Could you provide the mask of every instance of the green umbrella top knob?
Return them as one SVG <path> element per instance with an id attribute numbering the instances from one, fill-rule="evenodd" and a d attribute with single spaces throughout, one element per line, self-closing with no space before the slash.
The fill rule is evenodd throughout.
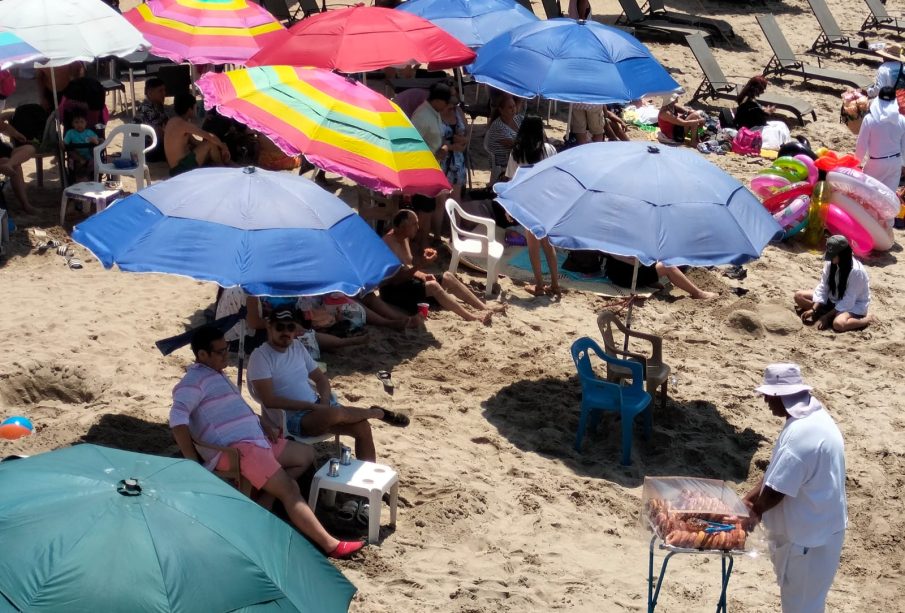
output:
<path id="1" fill-rule="evenodd" d="M 126 479 L 120 481 L 117 486 L 117 490 L 121 495 L 128 496 L 137 496 L 141 494 L 141 487 L 139 484 L 137 479 L 132 478 Z"/>

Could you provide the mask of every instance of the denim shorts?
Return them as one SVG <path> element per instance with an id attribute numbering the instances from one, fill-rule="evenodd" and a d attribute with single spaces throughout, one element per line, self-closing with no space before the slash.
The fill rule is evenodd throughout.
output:
<path id="1" fill-rule="evenodd" d="M 308 414 L 312 412 L 311 410 L 303 410 L 299 411 L 287 411 L 286 426 L 287 431 L 290 435 L 302 437 L 312 436 L 310 434 L 303 431 L 301 424 L 303 418 Z M 332 406 L 339 406 L 338 400 L 335 395 L 331 393 L 330 404 Z M 316 401 L 320 403 L 320 398 Z"/>

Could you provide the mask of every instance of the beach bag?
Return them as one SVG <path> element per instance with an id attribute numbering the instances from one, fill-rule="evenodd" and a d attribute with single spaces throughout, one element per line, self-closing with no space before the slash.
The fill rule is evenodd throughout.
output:
<path id="1" fill-rule="evenodd" d="M 562 263 L 562 268 L 568 271 L 585 274 L 591 274 L 600 272 L 604 257 L 602 252 L 593 250 L 573 250 L 568 253 L 566 260 Z"/>
<path id="2" fill-rule="evenodd" d="M 762 139 L 761 132 L 743 127 L 738 130 L 738 131 L 732 143 L 732 151 L 737 154 L 744 155 L 758 155 L 761 149 Z"/>
<path id="3" fill-rule="evenodd" d="M 0 100 L 4 100 L 14 93 L 16 89 L 16 81 L 10 70 L 2 70 L 0 73 Z"/>
<path id="4" fill-rule="evenodd" d="M 784 144 L 792 139 L 788 126 L 783 121 L 768 121 L 761 131 L 761 148 L 776 151 Z"/>

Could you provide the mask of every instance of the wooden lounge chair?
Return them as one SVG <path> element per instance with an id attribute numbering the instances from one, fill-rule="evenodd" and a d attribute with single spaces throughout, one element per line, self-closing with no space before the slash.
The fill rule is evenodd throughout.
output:
<path id="1" fill-rule="evenodd" d="M 636 0 L 618 0 L 624 12 L 616 21 L 617 25 L 625 24 L 634 28 L 636 36 L 640 38 L 644 35 L 651 37 L 669 38 L 683 42 L 686 36 L 697 34 L 709 40 L 713 34 L 699 28 L 673 23 L 664 19 L 650 17 L 644 14 Z"/>
<path id="2" fill-rule="evenodd" d="M 691 26 L 705 30 L 719 36 L 725 40 L 736 37 L 734 31 L 731 25 L 727 22 L 723 20 L 699 16 L 685 13 L 668 11 L 665 6 L 664 0 L 648 0 L 648 13 L 651 18 L 663 19 L 675 24 Z"/>
<path id="3" fill-rule="evenodd" d="M 711 50 L 704 39 L 697 35 L 687 36 L 687 42 L 702 70 L 704 77 L 691 99 L 692 102 L 699 100 L 716 99 L 735 101 L 743 85 L 730 82 L 724 74 Z M 778 109 L 788 111 L 796 116 L 800 124 L 804 124 L 803 116 L 809 114 L 816 120 L 816 113 L 813 107 L 806 101 L 793 97 L 764 93 L 758 99 L 764 104 L 774 106 Z"/>
<path id="4" fill-rule="evenodd" d="M 808 1 L 821 29 L 821 33 L 813 44 L 811 50 L 816 53 L 823 53 L 828 54 L 834 50 L 846 51 L 850 54 L 859 54 L 876 59 L 880 59 L 874 51 L 868 48 L 866 39 L 862 33 L 860 43 L 854 43 L 850 37 L 844 34 L 824 0 L 808 0 Z"/>
<path id="5" fill-rule="evenodd" d="M 861 89 L 873 85 L 874 79 L 870 76 L 825 68 L 804 63 L 795 55 L 772 14 L 756 16 L 757 20 L 774 54 L 763 71 L 764 77 L 773 74 L 778 76 L 789 75 L 802 77 L 805 81 L 821 81 L 838 85 L 843 85 Z"/>
<path id="6" fill-rule="evenodd" d="M 905 19 L 893 17 L 888 14 L 883 3 L 879 0 L 865 0 L 870 13 L 861 26 L 861 30 L 878 30 L 882 29 L 894 31 L 899 36 L 905 34 Z"/>

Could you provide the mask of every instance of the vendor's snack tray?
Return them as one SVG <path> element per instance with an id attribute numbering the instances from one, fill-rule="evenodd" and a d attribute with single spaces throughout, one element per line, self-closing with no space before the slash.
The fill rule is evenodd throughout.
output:
<path id="1" fill-rule="evenodd" d="M 744 519 L 748 517 L 747 507 L 732 488 L 723 481 L 719 480 L 684 477 L 645 477 L 642 494 L 642 513 L 651 529 L 663 542 L 665 547 L 675 550 L 745 551 L 747 533 L 743 527 Z"/>

